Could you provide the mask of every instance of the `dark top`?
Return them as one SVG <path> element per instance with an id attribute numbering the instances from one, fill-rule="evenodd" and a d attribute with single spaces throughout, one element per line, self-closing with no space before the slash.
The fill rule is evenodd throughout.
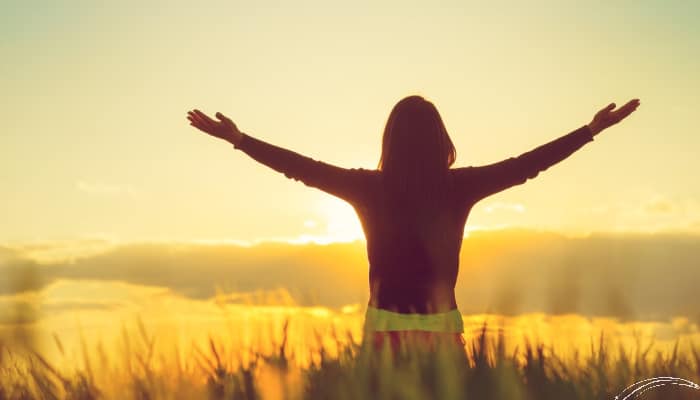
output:
<path id="1" fill-rule="evenodd" d="M 460 249 L 467 217 L 473 205 L 484 198 L 535 177 L 542 171 L 564 159 L 593 139 L 591 131 L 585 125 L 568 134 L 520 155 L 493 164 L 455 168 L 450 169 L 451 195 L 429 207 L 424 207 L 417 213 L 410 213 L 383 190 L 381 171 L 358 168 L 347 169 L 325 163 L 270 144 L 245 134 L 240 142 L 233 147 L 241 150 L 257 161 L 291 178 L 345 200 L 353 206 L 361 222 L 366 239 L 369 264 L 370 306 L 403 313 L 424 313 L 445 312 L 457 307 L 454 292 L 458 271 Z"/>

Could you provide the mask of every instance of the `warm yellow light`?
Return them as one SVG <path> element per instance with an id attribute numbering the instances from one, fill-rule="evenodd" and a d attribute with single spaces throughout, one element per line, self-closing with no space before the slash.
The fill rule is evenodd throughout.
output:
<path id="1" fill-rule="evenodd" d="M 320 200 L 317 207 L 321 216 L 325 221 L 326 229 L 326 236 L 329 241 L 338 242 L 352 241 L 364 239 L 364 235 L 360 221 L 355 211 L 351 205 L 339 199 L 328 197 Z"/>

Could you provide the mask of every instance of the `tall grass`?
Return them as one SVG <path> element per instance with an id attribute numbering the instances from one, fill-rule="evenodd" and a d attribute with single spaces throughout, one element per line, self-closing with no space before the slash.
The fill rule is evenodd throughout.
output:
<path id="1" fill-rule="evenodd" d="M 604 335 L 591 339 L 591 355 L 583 359 L 578 352 L 566 360 L 542 342 L 531 343 L 526 337 L 523 346 L 507 354 L 503 329 L 492 329 L 485 323 L 478 332 L 468 337 L 464 350 L 440 346 L 431 351 L 407 350 L 396 353 L 377 351 L 335 331 L 316 334 L 318 346 L 300 362 L 301 357 L 290 353 L 288 339 L 289 320 L 282 327 L 281 338 L 268 353 L 253 349 L 230 349 L 223 341 L 210 338 L 206 344 L 193 344 L 190 349 L 158 347 L 159 340 L 139 322 L 137 335 L 123 333 L 119 350 L 111 356 L 101 345 L 91 350 L 83 341 L 81 365 L 54 365 L 38 352 L 26 346 L 0 344 L 0 399 L 64 399 L 79 400 L 102 399 L 397 399 L 587 399 L 612 399 L 626 387 L 643 379 L 659 376 L 681 377 L 696 382 L 700 381 L 700 351 L 694 347 L 686 354 L 679 353 L 678 341 L 670 355 L 659 351 L 652 353 L 653 345 L 629 349 L 608 347 Z M 644 393 L 640 398 L 649 399 L 700 400 L 700 390 L 667 385 Z M 66 354 L 60 338 L 54 337 L 59 353 Z"/>

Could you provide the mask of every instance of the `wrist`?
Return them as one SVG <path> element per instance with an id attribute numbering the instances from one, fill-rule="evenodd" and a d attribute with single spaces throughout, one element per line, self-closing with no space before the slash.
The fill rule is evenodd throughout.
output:
<path id="1" fill-rule="evenodd" d="M 237 148 L 240 144 L 243 139 L 244 134 L 241 132 L 236 132 L 229 135 L 226 139 L 227 141 Z"/>
<path id="2" fill-rule="evenodd" d="M 603 130 L 596 124 L 597 123 L 592 122 L 587 125 L 589 130 L 591 131 L 591 135 L 594 136 L 595 136 Z"/>

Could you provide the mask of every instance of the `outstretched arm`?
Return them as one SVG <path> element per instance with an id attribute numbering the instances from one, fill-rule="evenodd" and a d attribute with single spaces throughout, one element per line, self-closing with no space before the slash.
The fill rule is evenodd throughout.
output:
<path id="1" fill-rule="evenodd" d="M 308 186 L 317 188 L 352 203 L 358 201 L 365 192 L 366 175 L 362 169 L 348 169 L 321 162 L 294 152 L 262 141 L 240 131 L 232 121 L 221 113 L 215 115 L 221 121 L 215 121 L 198 110 L 187 112 L 190 124 L 211 135 L 225 140 L 257 161 L 279 172 L 283 173 L 286 177 L 300 181 Z"/>
<path id="2" fill-rule="evenodd" d="M 476 201 L 516 185 L 522 184 L 535 177 L 541 172 L 558 163 L 568 157 L 588 142 L 593 141 L 593 137 L 608 127 L 614 125 L 634 111 L 639 104 L 639 99 L 633 99 L 618 110 L 612 111 L 616 105 L 612 103 L 598 112 L 590 123 L 552 141 L 520 155 L 492 164 L 475 167 L 458 168 L 456 172 L 458 177 L 463 181 L 458 183 L 459 187 L 467 191 L 467 196 Z"/>

